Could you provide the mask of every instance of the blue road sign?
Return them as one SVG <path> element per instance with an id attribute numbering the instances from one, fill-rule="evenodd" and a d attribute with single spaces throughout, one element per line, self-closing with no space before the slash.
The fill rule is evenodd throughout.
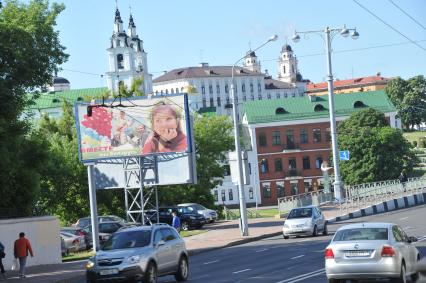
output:
<path id="1" fill-rule="evenodd" d="M 349 160 L 350 157 L 349 152 L 348 150 L 343 150 L 345 151 L 340 151 L 339 154 L 340 160 Z"/>

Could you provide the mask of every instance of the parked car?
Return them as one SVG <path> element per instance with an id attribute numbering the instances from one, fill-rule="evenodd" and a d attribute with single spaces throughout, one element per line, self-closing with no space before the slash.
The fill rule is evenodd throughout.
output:
<path id="1" fill-rule="evenodd" d="M 84 237 L 84 241 L 85 243 L 86 249 L 90 249 L 92 246 L 92 238 L 87 231 L 82 228 L 74 227 L 63 227 L 59 230 L 62 232 L 66 232 L 72 234 L 76 236 L 80 236 Z"/>
<path id="2" fill-rule="evenodd" d="M 118 280 L 152 282 L 157 282 L 157 276 L 174 275 L 177 281 L 187 281 L 189 271 L 188 262 L 188 254 L 184 242 L 175 229 L 167 225 L 157 225 L 132 227 L 115 233 L 110 238 L 95 255 L 94 257 L 89 259 L 86 265 L 86 272 L 87 282 L 91 283 Z"/>
<path id="3" fill-rule="evenodd" d="M 122 222 L 112 221 L 110 222 L 100 222 L 98 225 L 99 233 L 106 233 L 111 234 L 124 227 L 128 227 L 128 225 Z M 90 232 L 92 228 L 90 227 L 93 225 L 89 224 L 91 225 L 86 226 L 89 230 Z"/>
<path id="4" fill-rule="evenodd" d="M 282 230 L 284 239 L 288 239 L 291 236 L 309 235 L 316 236 L 321 232 L 324 236 L 328 234 L 328 230 L 327 223 L 323 214 L 319 208 L 315 206 L 309 206 L 305 207 L 296 208 L 292 209 L 284 222 L 283 228 Z"/>
<path id="5" fill-rule="evenodd" d="M 64 255 L 68 255 L 70 253 L 78 251 L 78 249 L 80 245 L 80 237 L 66 232 L 60 232 L 61 242 L 61 246 L 62 244 L 62 240 L 64 246 L 62 250 L 63 250 L 62 254 Z"/>
<path id="6" fill-rule="evenodd" d="M 358 223 L 344 226 L 338 229 L 332 240 L 325 250 L 325 267 L 328 283 L 345 282 L 348 280 L 371 279 L 390 279 L 394 282 L 406 282 L 405 278 L 408 274 L 415 281 L 418 274 L 415 269 L 420 258 L 419 251 L 412 243 L 418 240 L 414 237 L 408 237 L 400 226 L 390 223 Z"/>
<path id="7" fill-rule="evenodd" d="M 106 233 L 98 232 L 99 242 L 101 244 L 103 244 L 105 242 L 109 239 L 111 235 L 110 233 Z M 91 225 L 81 229 L 83 229 L 87 234 L 89 238 L 89 242 L 91 247 L 93 247 L 93 238 L 92 234 Z"/>
<path id="8" fill-rule="evenodd" d="M 189 211 L 194 212 L 195 212 L 204 216 L 207 222 L 208 221 L 210 223 L 217 221 L 218 217 L 218 215 L 216 211 L 209 209 L 199 204 L 195 203 L 184 203 L 182 204 L 178 204 L 178 207 L 184 207 L 188 209 Z"/>
<path id="9" fill-rule="evenodd" d="M 418 263 L 416 267 L 416 272 L 420 273 L 419 274 L 419 277 L 416 283 L 426 283 L 426 258 L 422 258 Z"/>
<path id="10" fill-rule="evenodd" d="M 201 215 L 191 210 L 186 207 L 178 207 L 171 206 L 167 207 L 159 207 L 159 223 L 165 223 L 171 225 L 173 220 L 172 211 L 176 211 L 179 217 L 181 222 L 181 226 L 182 230 L 199 229 L 206 223 L 206 219 Z M 151 216 L 151 222 L 156 222 L 155 210 L 150 210 L 146 212 L 147 216 Z"/>
<path id="11" fill-rule="evenodd" d="M 125 221 L 123 218 L 113 215 L 107 215 L 103 216 L 98 216 L 98 221 L 99 223 L 106 222 L 110 222 L 112 221 L 126 223 L 126 219 Z M 85 217 L 78 219 L 77 222 L 72 225 L 72 226 L 76 227 L 80 227 L 82 228 L 87 226 L 91 224 L 91 218 L 89 217 Z"/>

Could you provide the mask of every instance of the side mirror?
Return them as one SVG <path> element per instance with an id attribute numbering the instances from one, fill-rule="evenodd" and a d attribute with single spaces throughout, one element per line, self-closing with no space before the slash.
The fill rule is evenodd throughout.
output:
<path id="1" fill-rule="evenodd" d="M 155 248 L 156 246 L 157 248 L 161 246 L 165 245 L 165 241 L 164 240 L 160 240 L 159 242 L 155 244 Z"/>
<path id="2" fill-rule="evenodd" d="M 409 243 L 416 242 L 418 241 L 417 237 L 416 237 L 410 236 L 412 237 L 408 237 L 408 241 Z"/>

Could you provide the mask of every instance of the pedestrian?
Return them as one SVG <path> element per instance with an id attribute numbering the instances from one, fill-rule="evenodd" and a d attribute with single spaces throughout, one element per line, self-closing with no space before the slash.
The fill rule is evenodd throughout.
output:
<path id="1" fill-rule="evenodd" d="M 172 214 L 173 218 L 172 223 L 172 225 L 179 233 L 181 229 L 181 224 L 179 216 L 178 216 L 176 211 L 173 211 Z"/>
<path id="2" fill-rule="evenodd" d="M 402 185 L 404 192 L 406 192 L 406 188 L 405 185 L 407 184 L 405 184 L 408 180 L 405 170 L 402 170 L 398 179 L 399 179 L 399 180 Z"/>
<path id="3" fill-rule="evenodd" d="M 2 260 L 5 256 L 6 255 L 4 249 L 5 251 L 5 248 L 1 241 L 0 244 L 0 266 L 1 274 L 2 278 L 6 278 L 5 274 L 5 270 L 3 265 Z"/>
<path id="4" fill-rule="evenodd" d="M 23 232 L 19 233 L 19 239 L 16 240 L 14 244 L 14 254 L 15 258 L 19 260 L 19 277 L 23 278 L 27 277 L 25 275 L 25 268 L 28 255 L 28 252 L 32 257 L 34 256 L 30 242 L 26 237 L 25 239 L 25 234 L 26 233 Z"/>

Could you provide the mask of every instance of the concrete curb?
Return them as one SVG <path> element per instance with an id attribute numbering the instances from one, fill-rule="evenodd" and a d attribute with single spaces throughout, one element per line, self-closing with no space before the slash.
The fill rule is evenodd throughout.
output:
<path id="1" fill-rule="evenodd" d="M 377 214 L 384 213 L 414 206 L 421 205 L 426 203 L 426 192 L 421 193 L 407 196 L 396 199 L 386 201 L 367 207 L 339 216 L 333 218 L 327 219 L 327 223 L 332 223 L 346 220 L 351 219 Z"/>

